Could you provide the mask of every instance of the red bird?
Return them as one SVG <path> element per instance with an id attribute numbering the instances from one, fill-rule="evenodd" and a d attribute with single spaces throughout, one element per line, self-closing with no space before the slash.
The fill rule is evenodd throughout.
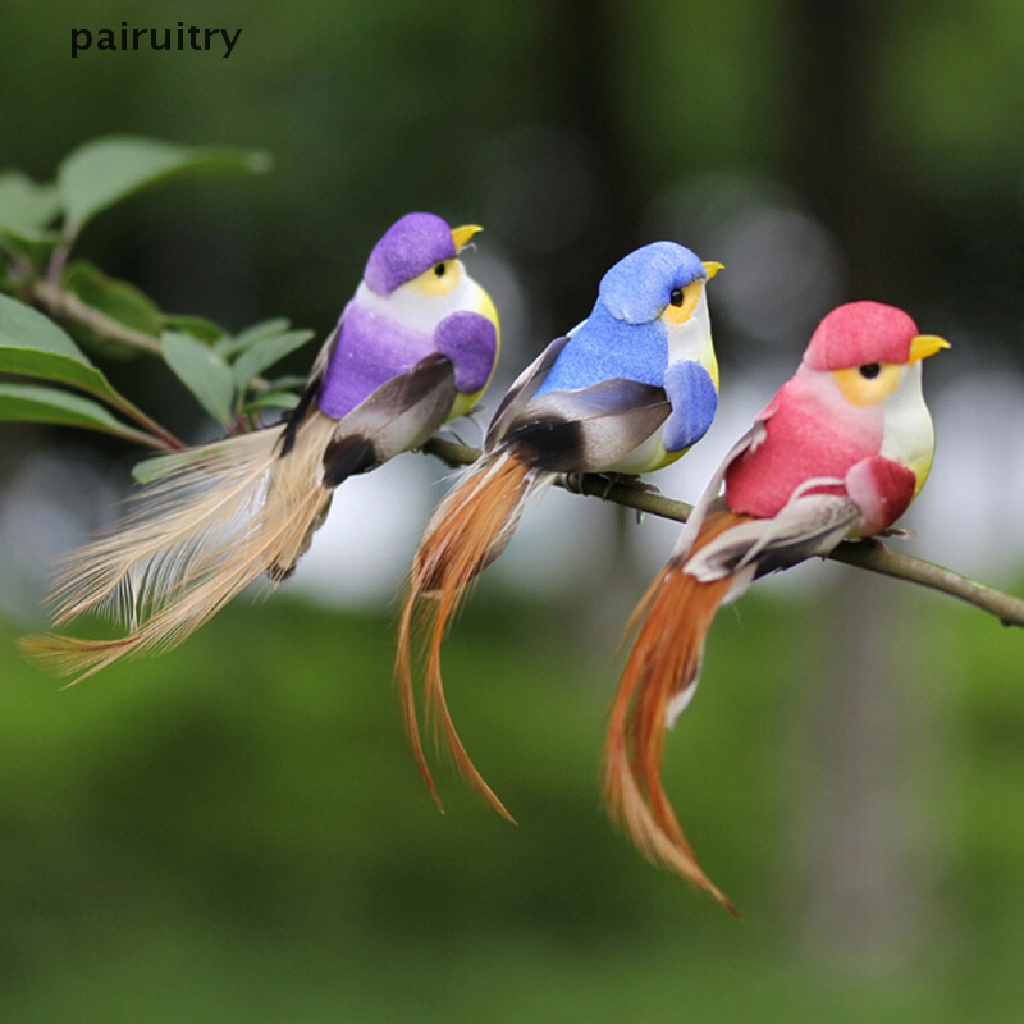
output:
<path id="1" fill-rule="evenodd" d="M 788 380 L 728 455 L 698 501 L 668 561 L 634 611 L 626 634 L 637 631 L 612 708 L 605 750 L 605 797 L 612 817 L 623 825 L 641 851 L 705 889 L 731 910 L 728 901 L 701 868 L 661 785 L 660 770 L 664 733 L 690 701 L 695 690 L 706 635 L 719 605 L 737 599 L 756 578 L 830 552 L 843 539 L 864 537 L 888 531 L 918 493 L 931 468 L 935 434 L 922 391 L 922 359 L 949 346 L 942 338 L 919 334 L 912 318 L 898 308 L 870 302 L 855 302 L 833 309 L 815 330 L 796 374 Z"/>

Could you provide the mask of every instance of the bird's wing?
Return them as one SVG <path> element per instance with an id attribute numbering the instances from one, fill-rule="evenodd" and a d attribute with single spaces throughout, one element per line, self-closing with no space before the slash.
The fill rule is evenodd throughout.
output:
<path id="1" fill-rule="evenodd" d="M 570 338 L 566 336 L 552 341 L 538 357 L 517 378 L 501 400 L 490 422 L 485 439 L 484 450 L 489 453 L 503 440 L 510 424 L 515 420 L 543 382 L 555 361 Z"/>
<path id="2" fill-rule="evenodd" d="M 344 316 L 344 312 L 335 329 L 322 345 L 313 364 L 298 403 L 288 415 L 286 424 L 280 443 L 280 455 L 287 455 L 294 446 L 298 429 L 314 407 L 320 391 L 330 356 L 339 337 Z"/>
<path id="3" fill-rule="evenodd" d="M 858 505 L 845 494 L 818 494 L 801 494 L 793 498 L 772 518 L 747 520 L 721 533 L 687 560 L 684 572 L 705 583 L 734 575 L 743 576 L 744 584 L 772 572 L 790 567 L 810 557 L 826 555 L 855 527 L 862 513 Z"/>
<path id="4" fill-rule="evenodd" d="M 325 487 L 335 487 L 348 476 L 366 471 L 382 464 L 400 453 L 423 443 L 447 420 L 457 395 L 454 366 L 448 356 L 435 352 L 424 357 L 405 373 L 397 375 L 379 387 L 338 422 L 333 439 L 327 446 L 323 458 Z"/>
<path id="5" fill-rule="evenodd" d="M 733 445 L 700 495 L 691 512 L 672 552 L 672 558 L 676 560 L 684 559 L 689 553 L 708 514 L 716 505 L 727 472 L 731 464 L 742 455 L 757 448 L 763 441 L 767 434 L 763 421 L 758 419 L 750 429 Z"/>
<path id="6" fill-rule="evenodd" d="M 587 388 L 548 392 L 527 402 L 506 423 L 501 443 L 526 453 L 531 464 L 551 472 L 594 472 L 622 461 L 651 437 L 664 423 L 672 409 L 663 388 L 623 378 L 613 378 Z"/>

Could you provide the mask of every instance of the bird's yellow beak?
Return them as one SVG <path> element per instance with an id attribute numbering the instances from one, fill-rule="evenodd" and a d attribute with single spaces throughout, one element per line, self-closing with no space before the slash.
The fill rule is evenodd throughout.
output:
<path id="1" fill-rule="evenodd" d="M 459 252 L 467 245 L 474 235 L 483 230 L 481 226 L 472 224 L 457 227 L 452 230 L 452 237 L 457 252 Z"/>
<path id="2" fill-rule="evenodd" d="M 910 354 L 907 363 L 913 363 L 933 355 L 943 349 L 950 348 L 950 343 L 943 338 L 933 335 L 919 335 L 912 339 L 910 347 Z"/>
<path id="3" fill-rule="evenodd" d="M 711 261 L 704 261 L 702 264 L 706 272 L 708 281 L 715 277 L 718 272 L 724 269 L 724 265 L 719 262 Z"/>

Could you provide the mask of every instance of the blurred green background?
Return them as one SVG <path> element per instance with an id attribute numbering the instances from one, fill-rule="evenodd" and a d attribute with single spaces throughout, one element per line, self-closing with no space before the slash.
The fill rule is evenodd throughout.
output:
<path id="1" fill-rule="evenodd" d="M 441 773 L 448 814 L 438 816 L 407 752 L 390 680 L 393 578 L 343 608 L 296 586 L 257 606 L 238 602 L 172 655 L 120 665 L 69 691 L 20 661 L 12 640 L 40 622 L 49 558 L 111 510 L 138 452 L 71 434 L 5 427 L 0 523 L 3 629 L 0 729 L 0 1020 L 21 1021 L 1017 1021 L 1024 996 L 1024 639 L 974 610 L 849 570 L 812 564 L 794 571 L 795 586 L 764 585 L 715 626 L 699 697 L 667 743 L 666 784 L 707 870 L 745 915 L 742 924 L 641 859 L 609 826 L 598 803 L 598 761 L 619 628 L 673 537 L 648 521 L 636 530 L 596 503 L 566 498 L 543 523 L 558 547 L 595 523 L 589 560 L 543 575 L 543 559 L 485 579 L 446 649 L 449 694 L 467 746 L 520 825 L 510 828 Z M 505 381 L 542 345 L 588 313 L 600 273 L 635 244 L 672 236 L 728 266 L 710 294 L 723 367 L 724 446 L 792 369 L 814 323 L 836 301 L 868 297 L 898 303 L 955 347 L 928 369 L 941 449 L 908 549 L 1024 593 L 1022 422 L 1024 8 L 994 1 L 681 3 L 677 0 L 428 4 L 410 0 L 183 5 L 6 0 L 0 15 L 0 163 L 46 181 L 75 144 L 111 132 L 268 149 L 276 160 L 269 176 L 174 183 L 124 204 L 88 227 L 78 252 L 153 295 L 163 309 L 208 315 L 233 329 L 280 314 L 325 336 L 355 285 L 372 242 L 403 211 L 420 207 L 487 227 L 469 261 L 505 316 Z M 233 53 L 85 53 L 71 59 L 71 28 L 121 27 L 190 25 L 243 29 Z M 147 410 L 194 437 L 207 428 L 159 369 L 129 362 L 111 373 Z M 419 469 L 394 492 L 422 518 L 437 491 Z M 380 542 L 379 560 L 408 561 L 417 526 Z M 323 563 L 322 576 L 373 576 L 375 561 Z M 661 486 L 691 499 L 703 470 Z M 354 489 L 335 506 L 389 498 Z"/>

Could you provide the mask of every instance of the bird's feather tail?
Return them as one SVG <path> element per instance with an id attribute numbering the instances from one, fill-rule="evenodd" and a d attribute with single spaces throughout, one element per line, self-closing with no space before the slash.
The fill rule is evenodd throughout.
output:
<path id="1" fill-rule="evenodd" d="M 532 471 L 514 454 L 499 453 L 476 465 L 445 498 L 428 523 L 413 562 L 406 598 L 401 612 L 395 670 L 405 722 L 417 764 L 440 809 L 444 810 L 421 745 L 413 680 L 413 647 L 420 647 L 423 661 L 425 714 L 449 750 L 462 776 L 502 815 L 512 821 L 511 815 L 481 776 L 466 751 L 455 728 L 444 695 L 439 651 L 446 631 L 473 579 L 503 551 L 531 494 L 554 477 Z"/>
<path id="2" fill-rule="evenodd" d="M 653 861 L 663 863 L 710 893 L 734 914 L 731 904 L 705 874 L 679 824 L 662 785 L 660 774 L 665 729 L 696 686 L 705 638 L 719 605 L 727 598 L 733 581 L 728 577 L 702 583 L 686 573 L 683 559 L 673 559 L 661 570 L 630 619 L 626 635 L 636 634 L 613 702 L 604 753 L 605 767 L 604 793 L 611 817 L 622 825 L 640 850 Z M 709 515 L 692 547 L 693 553 L 742 519 L 728 512 Z"/>
<path id="3" fill-rule="evenodd" d="M 52 634 L 22 640 L 23 648 L 47 661 L 60 674 L 91 675 L 124 655 L 177 645 L 265 572 L 275 583 L 287 576 L 326 513 L 332 491 L 322 485 L 321 456 L 337 422 L 316 412 L 300 426 L 294 448 L 283 458 L 278 451 L 280 427 L 225 440 L 197 449 L 188 463 L 142 490 L 129 517 L 110 534 L 70 556 L 52 598 L 56 606 L 55 622 L 59 625 L 94 607 L 112 606 L 127 624 L 128 635 L 110 640 L 92 641 Z"/>

